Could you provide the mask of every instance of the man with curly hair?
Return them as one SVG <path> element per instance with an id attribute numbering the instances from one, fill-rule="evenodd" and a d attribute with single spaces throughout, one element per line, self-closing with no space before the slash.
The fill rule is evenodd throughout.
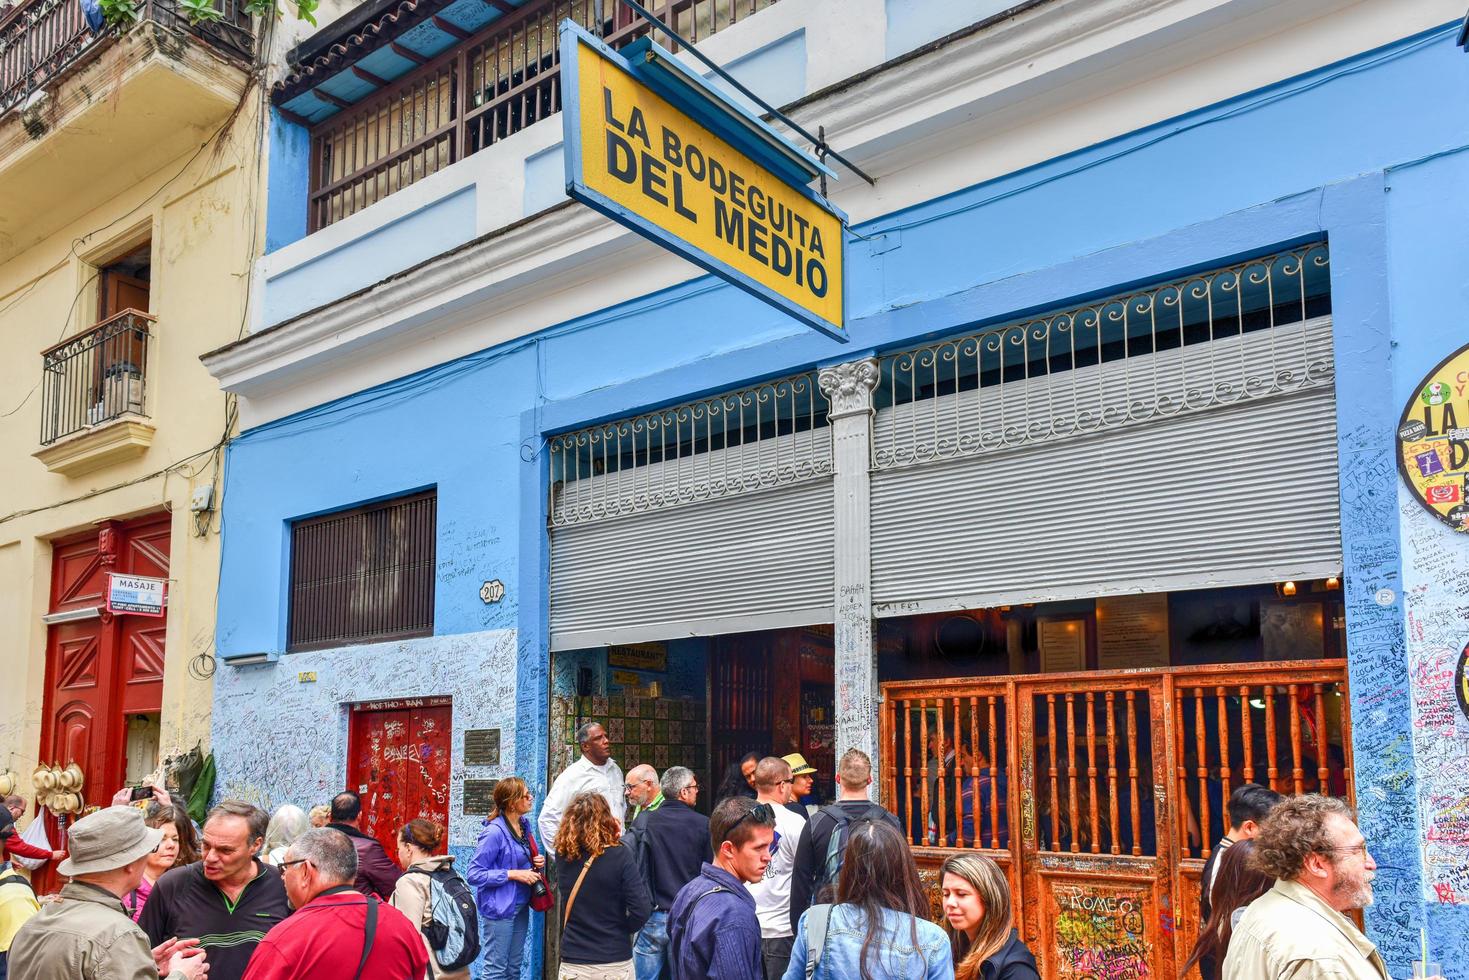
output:
<path id="1" fill-rule="evenodd" d="M 1373 903 L 1371 883 L 1377 868 L 1349 805 L 1338 799 L 1317 794 L 1290 798 L 1273 808 L 1254 839 L 1253 862 L 1257 869 L 1277 879 L 1271 890 L 1249 905 L 1234 928 L 1223 967 L 1222 980 L 1326 980 L 1388 980 L 1389 974 L 1376 948 L 1345 914 Z"/>

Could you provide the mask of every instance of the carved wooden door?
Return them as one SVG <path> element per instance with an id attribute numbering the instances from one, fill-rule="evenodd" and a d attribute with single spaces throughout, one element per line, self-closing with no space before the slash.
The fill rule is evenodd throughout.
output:
<path id="1" fill-rule="evenodd" d="M 40 762 L 64 766 L 75 761 L 84 773 L 83 797 L 88 805 L 105 805 L 123 783 L 125 770 L 125 715 L 156 713 L 161 707 L 167 617 L 111 616 L 104 609 L 108 573 L 168 578 L 171 519 L 166 513 L 127 522 L 108 522 L 93 531 L 57 542 L 53 547 L 50 613 L 84 616 L 48 626 Z M 53 818 L 46 817 L 53 842 L 59 841 L 60 829 Z M 36 881 L 42 889 L 51 886 L 49 865 Z"/>
<path id="2" fill-rule="evenodd" d="M 1019 717 L 1021 852 L 1024 901 L 1022 933 L 1031 938 L 1044 977 L 1063 979 L 1175 977 L 1173 869 L 1176 863 L 1168 774 L 1172 771 L 1164 677 L 1139 674 L 1106 679 L 1039 678 L 1015 685 Z"/>

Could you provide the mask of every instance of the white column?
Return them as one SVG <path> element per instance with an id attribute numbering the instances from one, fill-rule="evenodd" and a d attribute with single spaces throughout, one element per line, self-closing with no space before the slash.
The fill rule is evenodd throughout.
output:
<path id="1" fill-rule="evenodd" d="M 823 369 L 818 373 L 819 386 L 829 401 L 833 444 L 835 527 L 835 612 L 834 639 L 837 757 L 851 747 L 865 751 L 873 760 L 873 798 L 881 785 L 879 761 L 879 693 L 871 614 L 870 505 L 869 473 L 871 453 L 872 392 L 878 380 L 878 360 L 868 358 Z"/>

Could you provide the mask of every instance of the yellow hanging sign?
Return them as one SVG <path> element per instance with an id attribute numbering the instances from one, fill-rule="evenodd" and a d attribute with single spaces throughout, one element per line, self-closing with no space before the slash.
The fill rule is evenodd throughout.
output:
<path id="1" fill-rule="evenodd" d="M 626 60 L 578 30 L 562 34 L 568 193 L 612 218 L 836 338 L 844 341 L 844 217 L 810 189 L 794 184 L 753 159 L 650 88 L 628 71 Z"/>

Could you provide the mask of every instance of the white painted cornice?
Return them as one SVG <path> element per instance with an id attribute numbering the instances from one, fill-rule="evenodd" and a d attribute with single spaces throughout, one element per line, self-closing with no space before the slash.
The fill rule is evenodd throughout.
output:
<path id="1" fill-rule="evenodd" d="M 850 176 L 833 186 L 831 197 L 859 223 L 1308 71 L 1456 18 L 1463 0 L 1085 0 L 1051 0 L 946 39 L 805 98 L 790 113 L 806 126 L 824 125 L 833 145 L 879 179 L 875 189 Z M 203 356 L 203 362 L 225 389 L 247 397 L 246 425 L 256 424 L 519 337 L 704 274 L 582 206 L 567 204 L 534 215 L 358 292 Z"/>

